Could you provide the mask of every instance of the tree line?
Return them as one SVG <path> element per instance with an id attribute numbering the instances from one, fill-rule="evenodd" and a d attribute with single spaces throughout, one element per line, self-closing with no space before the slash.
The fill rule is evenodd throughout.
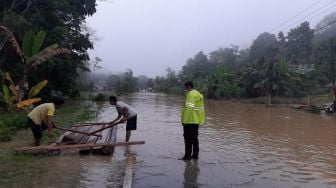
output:
<path id="1" fill-rule="evenodd" d="M 80 90 L 94 90 L 97 85 L 104 86 L 106 90 L 115 90 L 117 94 L 122 94 L 142 90 L 179 94 L 183 92 L 181 85 L 188 80 L 192 80 L 198 88 L 209 98 L 249 98 L 267 96 L 269 101 L 271 96 L 290 97 L 298 98 L 314 94 L 324 94 L 328 92 L 326 86 L 331 83 L 334 70 L 331 70 L 332 53 L 335 49 L 331 45 L 330 39 L 335 40 L 335 34 L 336 24 L 332 24 L 336 19 L 336 13 L 329 14 L 312 29 L 308 22 L 304 22 L 286 33 L 280 31 L 277 35 L 267 32 L 261 33 L 253 42 L 250 47 L 243 49 L 235 45 L 218 49 L 207 54 L 201 51 L 187 61 L 180 71 L 176 72 L 168 67 L 166 75 L 153 78 L 142 76 L 135 77 L 132 70 L 128 69 L 124 73 L 107 75 L 101 78 L 95 72 L 99 67 L 100 58 L 90 60 L 87 50 L 93 48 L 94 33 L 85 23 L 86 17 L 92 15 L 96 12 L 96 0 L 74 1 L 69 0 L 55 1 L 31 0 L 2 0 L 0 6 L 0 104 L 6 106 L 12 103 L 30 99 L 38 93 L 43 100 L 49 100 L 54 96 L 78 96 Z M 101 84 L 96 84 L 100 80 Z M 77 79 L 82 77 L 86 79 Z"/>
<path id="2" fill-rule="evenodd" d="M 334 70 L 331 69 L 332 55 L 332 50 L 335 51 L 335 47 L 331 45 L 331 41 L 335 40 L 336 24 L 329 24 L 336 21 L 336 13 L 332 13 L 320 21 L 314 29 L 310 26 L 309 22 L 304 22 L 296 27 L 291 29 L 286 33 L 280 31 L 277 35 L 267 32 L 261 33 L 253 42 L 249 48 L 242 49 L 235 45 L 224 48 L 220 48 L 207 54 L 201 51 L 192 58 L 188 59 L 186 63 L 178 73 L 168 68 L 166 76 L 158 76 L 153 80 L 154 90 L 161 92 L 174 93 L 180 93 L 182 83 L 188 80 L 194 81 L 195 85 L 199 89 L 209 98 L 251 98 L 265 96 L 269 104 L 272 96 L 300 98 L 308 95 L 317 94 L 324 94 L 328 93 L 327 85 L 331 83 L 332 77 Z"/>

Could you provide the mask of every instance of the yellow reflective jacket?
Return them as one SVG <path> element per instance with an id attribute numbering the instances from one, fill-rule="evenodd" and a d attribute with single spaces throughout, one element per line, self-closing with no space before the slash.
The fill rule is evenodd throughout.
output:
<path id="1" fill-rule="evenodd" d="M 181 112 L 181 118 L 182 124 L 196 124 L 203 125 L 205 122 L 205 117 L 204 102 L 204 98 L 202 94 L 196 90 L 192 90 L 188 92 L 187 91 L 185 104 Z"/>

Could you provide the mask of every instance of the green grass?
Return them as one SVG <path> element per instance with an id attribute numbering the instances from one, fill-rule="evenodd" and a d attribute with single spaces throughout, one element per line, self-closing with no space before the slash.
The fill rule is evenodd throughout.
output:
<path id="1" fill-rule="evenodd" d="M 90 110 L 88 106 L 86 107 L 84 107 L 84 106 L 80 108 L 75 106 L 68 106 L 57 109 L 56 110 L 54 120 L 57 126 L 70 127 L 73 123 L 78 122 L 90 120 L 95 118 L 96 116 L 96 111 L 91 109 Z"/>
<path id="2" fill-rule="evenodd" d="M 0 141 L 9 141 L 12 139 L 12 135 L 14 135 L 15 134 L 17 130 L 24 129 L 25 129 L 28 127 L 26 123 L 26 113 L 22 111 L 18 112 L 10 112 L 4 113 L 0 115 Z"/>

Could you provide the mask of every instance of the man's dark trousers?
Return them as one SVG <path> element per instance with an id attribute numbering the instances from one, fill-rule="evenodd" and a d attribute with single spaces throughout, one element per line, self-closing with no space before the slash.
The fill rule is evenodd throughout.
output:
<path id="1" fill-rule="evenodd" d="M 184 135 L 183 133 L 185 144 L 185 158 L 189 158 L 191 157 L 197 159 L 198 159 L 199 148 L 198 133 L 199 125 L 197 124 L 183 124 Z"/>

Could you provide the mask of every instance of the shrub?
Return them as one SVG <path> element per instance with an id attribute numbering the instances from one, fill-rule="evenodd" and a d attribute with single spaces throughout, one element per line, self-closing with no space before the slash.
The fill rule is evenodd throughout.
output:
<path id="1" fill-rule="evenodd" d="M 96 101 L 107 101 L 108 100 L 108 96 L 102 93 L 98 93 L 97 95 L 93 97 L 93 100 Z"/>
<path id="2" fill-rule="evenodd" d="M 17 130 L 22 129 L 28 128 L 28 126 L 26 122 L 26 114 L 23 112 L 18 112 L 14 113 L 6 113 L 1 115 L 0 118 L 0 141 L 9 141 L 11 140 L 11 136 L 13 136 Z"/>

